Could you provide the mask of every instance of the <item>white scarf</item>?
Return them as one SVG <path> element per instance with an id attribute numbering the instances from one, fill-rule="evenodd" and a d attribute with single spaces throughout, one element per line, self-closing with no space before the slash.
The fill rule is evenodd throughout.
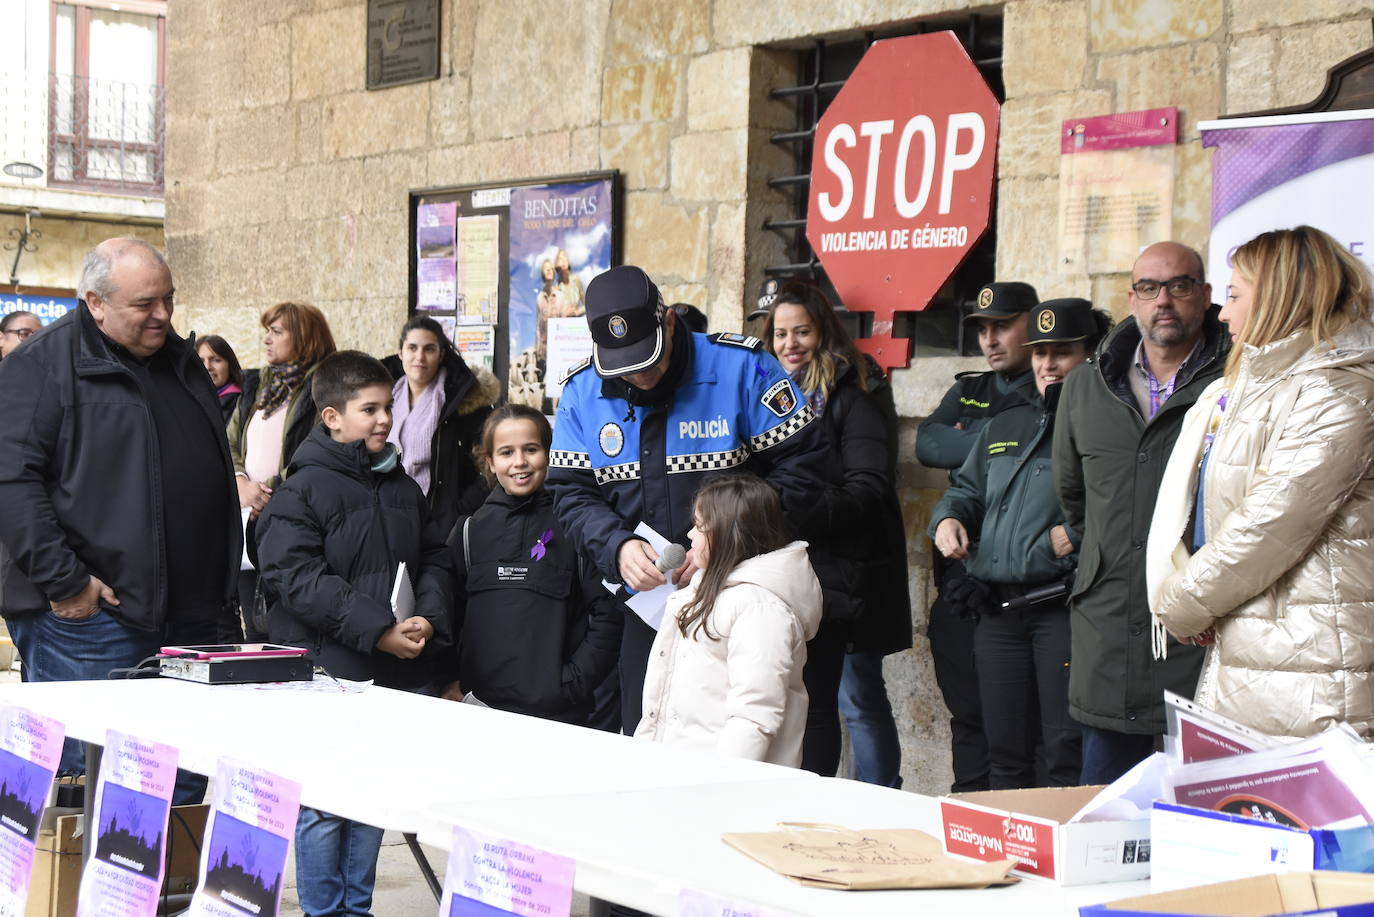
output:
<path id="1" fill-rule="evenodd" d="M 393 386 L 393 425 L 387 440 L 400 448 L 403 467 L 428 496 L 432 478 L 433 439 L 445 402 L 446 368 L 442 368 L 414 404 L 410 404 L 409 379 L 403 375 Z"/>

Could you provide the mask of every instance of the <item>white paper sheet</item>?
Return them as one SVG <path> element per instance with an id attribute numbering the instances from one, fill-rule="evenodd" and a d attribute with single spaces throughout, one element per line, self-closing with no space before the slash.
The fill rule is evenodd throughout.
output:
<path id="1" fill-rule="evenodd" d="M 646 592 L 635 593 L 626 601 L 626 605 L 647 624 L 657 631 L 661 624 L 667 599 L 677 588 L 671 581 Z M 653 549 L 660 554 L 669 542 L 665 537 L 641 521 L 633 531 L 636 535 L 646 540 Z M 603 581 L 603 585 L 609 592 L 616 593 L 621 588 L 619 584 Z"/>

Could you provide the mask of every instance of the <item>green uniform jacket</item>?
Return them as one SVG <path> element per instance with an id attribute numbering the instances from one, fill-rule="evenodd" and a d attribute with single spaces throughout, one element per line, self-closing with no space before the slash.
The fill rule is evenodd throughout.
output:
<path id="1" fill-rule="evenodd" d="M 1037 584 L 1059 578 L 1073 569 L 1075 556 L 1056 557 L 1050 542 L 1049 529 L 1065 521 L 1050 473 L 1054 412 L 1047 407 L 1032 382 L 1021 390 L 1022 400 L 998 413 L 981 429 L 965 462 L 955 471 L 953 483 L 934 510 L 929 531 L 932 538 L 939 523 L 950 516 L 961 521 L 977 544 L 964 564 L 969 574 L 985 582 Z"/>
<path id="2" fill-rule="evenodd" d="M 1148 423 L 1138 411 L 1127 380 L 1141 336 L 1133 317 L 1122 321 L 1103 342 L 1095 359 L 1072 370 L 1063 387 L 1054 439 L 1054 478 L 1072 540 L 1079 543 L 1079 565 L 1071 594 L 1072 660 L 1069 694 L 1071 715 L 1079 722 L 1100 729 L 1133 734 L 1162 734 L 1166 728 L 1163 692 L 1167 690 L 1192 698 L 1202 662 L 1202 649 L 1178 644 L 1170 637 L 1166 660 L 1152 659 L 1151 622 L 1145 579 L 1145 550 L 1158 488 L 1185 414 L 1202 390 L 1222 373 L 1231 340 L 1212 307 L 1203 323 L 1204 347 L 1192 366 L 1181 368 L 1176 390 Z"/>

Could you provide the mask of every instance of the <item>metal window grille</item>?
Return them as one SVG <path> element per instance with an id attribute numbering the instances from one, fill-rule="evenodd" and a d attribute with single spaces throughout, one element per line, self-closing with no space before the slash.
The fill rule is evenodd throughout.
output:
<path id="1" fill-rule="evenodd" d="M 815 126 L 870 45 L 876 40 L 944 30 L 954 31 L 1001 103 L 1005 97 L 1002 75 L 1002 23 L 1000 15 L 974 14 L 951 19 L 927 20 L 885 30 L 865 32 L 861 38 L 836 40 L 819 39 L 799 56 L 797 85 L 775 88 L 770 96 L 794 104 L 795 128 L 772 135 L 771 142 L 791 150 L 795 167 L 792 174 L 770 177 L 769 187 L 791 198 L 791 217 L 766 221 L 763 227 L 783 236 L 788 261 L 766 267 L 765 274 L 782 279 L 794 278 L 814 282 L 837 304 L 843 305 L 805 234 Z M 977 352 L 976 339 L 971 334 L 965 339 L 962 317 L 972 309 L 979 287 L 994 279 L 996 231 L 995 224 L 923 312 L 898 313 L 893 334 L 913 339 L 913 356 Z M 849 330 L 857 338 L 870 334 L 872 317 L 866 313 L 841 313 Z"/>

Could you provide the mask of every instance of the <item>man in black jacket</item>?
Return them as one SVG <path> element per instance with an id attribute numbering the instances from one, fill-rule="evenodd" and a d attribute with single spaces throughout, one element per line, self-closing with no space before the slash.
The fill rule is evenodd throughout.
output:
<path id="1" fill-rule="evenodd" d="M 192 346 L 172 331 L 173 282 L 163 256 L 140 239 L 108 239 L 86 255 L 79 283 L 79 308 L 53 323 L 0 364 L 0 387 L 6 394 L 6 409 L 0 416 L 0 536 L 16 567 L 41 593 L 51 612 L 12 616 L 9 626 L 30 681 L 105 679 L 111 670 L 135 665 L 165 642 L 214 642 L 218 613 L 232 600 L 241 536 L 226 437 L 214 389 Z M 68 746 L 63 769 L 79 769 L 75 748 Z"/>

